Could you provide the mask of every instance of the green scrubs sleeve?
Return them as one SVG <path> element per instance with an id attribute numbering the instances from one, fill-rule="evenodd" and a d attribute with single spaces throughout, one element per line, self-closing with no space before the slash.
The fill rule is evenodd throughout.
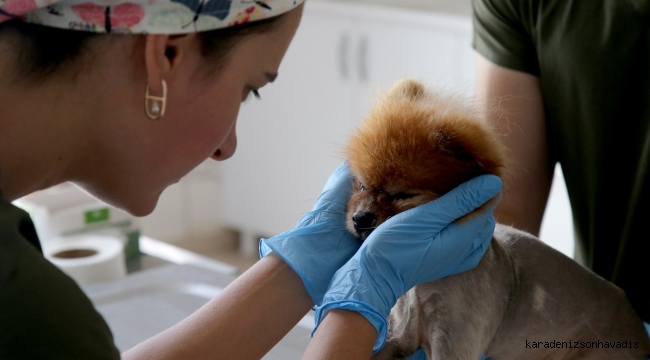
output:
<path id="1" fill-rule="evenodd" d="M 112 334 L 106 323 L 76 283 L 42 256 L 33 224 L 27 213 L 17 208 L 2 198 L 0 193 L 0 359 L 120 359 L 120 354 L 113 342 Z"/>
<path id="2" fill-rule="evenodd" d="M 488 60 L 503 67 L 532 74 L 536 76 L 540 76 L 540 69 L 534 41 L 535 37 L 535 23 L 536 15 L 528 2 L 521 0 L 472 0 L 474 29 L 472 45 L 476 51 Z"/>

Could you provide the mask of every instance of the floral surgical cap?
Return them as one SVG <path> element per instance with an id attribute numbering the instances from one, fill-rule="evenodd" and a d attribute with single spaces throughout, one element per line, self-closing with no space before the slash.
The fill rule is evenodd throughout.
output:
<path id="1" fill-rule="evenodd" d="M 20 19 L 26 22 L 59 28 L 102 33 L 155 34 L 178 34 L 210 30 L 235 26 L 239 24 L 265 19 L 287 12 L 299 5 L 305 0 L 0 0 L 0 23 L 12 19 Z"/>

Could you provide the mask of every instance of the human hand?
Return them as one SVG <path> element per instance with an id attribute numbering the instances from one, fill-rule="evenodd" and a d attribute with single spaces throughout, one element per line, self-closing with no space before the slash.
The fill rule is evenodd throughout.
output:
<path id="1" fill-rule="evenodd" d="M 262 258 L 271 252 L 275 253 L 291 267 L 301 278 L 309 294 L 316 305 L 320 305 L 332 277 L 337 270 L 350 259 L 360 246 L 359 240 L 349 233 L 346 227 L 346 207 L 352 192 L 352 177 L 347 163 L 343 163 L 333 173 L 327 182 L 312 211 L 303 216 L 294 229 L 267 239 L 261 239 L 259 247 L 260 257 Z"/>
<path id="2" fill-rule="evenodd" d="M 472 269 L 476 266 L 489 246 L 495 226 L 495 220 L 492 213 L 497 202 L 492 202 L 468 220 L 454 221 L 474 210 L 499 193 L 502 184 L 500 179 L 493 175 L 483 175 L 464 183 L 438 199 L 396 215 L 379 226 L 368 238 L 352 258 L 336 272 L 323 299 L 323 305 L 316 308 L 316 328 L 327 312 L 335 308 L 357 311 L 373 324 L 379 334 L 373 350 L 377 351 L 384 346 L 387 328 L 386 318 L 399 297 L 415 285 Z"/>

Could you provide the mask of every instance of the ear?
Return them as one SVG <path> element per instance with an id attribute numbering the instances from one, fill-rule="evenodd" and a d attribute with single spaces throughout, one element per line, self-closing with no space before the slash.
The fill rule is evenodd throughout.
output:
<path id="1" fill-rule="evenodd" d="M 396 97 L 405 98 L 411 100 L 415 100 L 423 96 L 424 96 L 426 90 L 423 84 L 413 79 L 409 78 L 405 78 L 397 82 L 390 91 L 389 94 L 390 97 Z"/>
<path id="2" fill-rule="evenodd" d="M 150 91 L 154 94 L 158 94 L 162 93 L 162 80 L 169 76 L 169 73 L 176 69 L 182 62 L 188 53 L 195 46 L 194 42 L 196 39 L 194 34 L 178 35 L 174 36 L 166 35 L 147 35 L 145 42 L 144 59 Z"/>
<path id="3" fill-rule="evenodd" d="M 476 119 L 460 118 L 446 118 L 438 122 L 439 130 L 437 135 L 437 140 L 442 146 L 442 150 L 449 156 L 457 161 L 459 166 L 469 173 L 482 174 L 492 174 L 502 177 L 502 173 L 505 166 L 505 151 L 503 146 L 494 133 L 486 124 Z"/>

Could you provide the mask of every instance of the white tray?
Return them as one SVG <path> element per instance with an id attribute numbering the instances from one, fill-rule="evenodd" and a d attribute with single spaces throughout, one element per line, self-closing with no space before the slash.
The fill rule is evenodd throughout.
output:
<path id="1" fill-rule="evenodd" d="M 98 310 L 104 317 L 112 331 L 117 348 L 123 352 L 184 319 L 216 295 L 222 289 L 236 278 L 231 275 L 226 275 L 189 265 L 180 265 L 172 264 L 138 272 L 118 280 L 85 286 L 83 289 L 93 302 Z M 282 339 L 263 359 L 270 360 L 282 360 L 300 359 L 308 344 L 313 323 L 313 315 L 309 314 Z"/>

